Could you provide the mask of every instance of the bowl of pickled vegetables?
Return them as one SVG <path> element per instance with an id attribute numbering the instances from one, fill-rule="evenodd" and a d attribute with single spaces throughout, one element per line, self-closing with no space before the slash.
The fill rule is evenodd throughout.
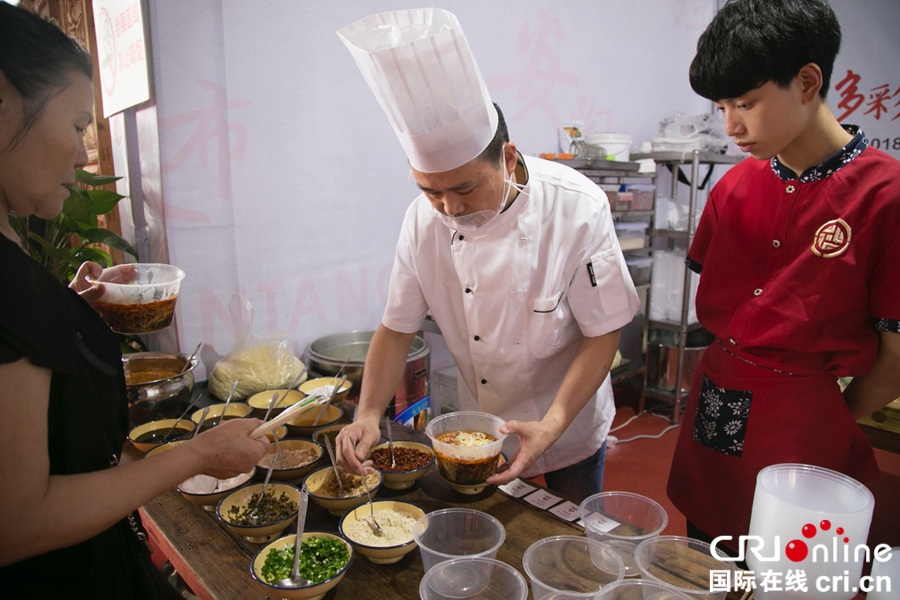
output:
<path id="1" fill-rule="evenodd" d="M 120 264 L 103 270 L 99 278 L 87 277 L 89 282 L 96 285 L 102 285 L 103 293 L 99 300 L 95 302 L 94 307 L 114 332 L 126 334 L 141 334 L 155 332 L 170 326 L 174 318 L 176 302 L 181 282 L 185 275 L 184 271 L 172 265 L 157 263 Z"/>
<path id="2" fill-rule="evenodd" d="M 452 485 L 456 491 L 465 494 L 477 494 L 483 490 L 489 477 L 494 475 L 501 460 L 501 453 L 503 442 L 507 436 L 498 430 L 506 421 L 488 413 L 469 411 L 460 411 L 441 416 L 429 422 L 425 429 L 434 450 L 436 463 L 441 477 Z"/>
<path id="3" fill-rule="evenodd" d="M 275 539 L 294 522 L 297 516 L 300 497 L 300 489 L 287 483 L 270 481 L 261 500 L 259 496 L 264 484 L 254 484 L 236 489 L 222 498 L 216 507 L 216 515 L 232 532 L 253 543 L 265 543 Z"/>
<path id="4" fill-rule="evenodd" d="M 310 600 L 321 598 L 339 583 L 352 563 L 355 555 L 354 547 L 339 534 L 321 531 L 303 532 L 300 550 L 299 575 L 313 583 L 307 586 L 294 588 L 287 588 L 276 585 L 276 581 L 289 578 L 293 567 L 296 538 L 295 534 L 284 536 L 263 546 L 251 560 L 250 573 L 254 581 L 258 583 L 268 597 L 292 600 Z"/>

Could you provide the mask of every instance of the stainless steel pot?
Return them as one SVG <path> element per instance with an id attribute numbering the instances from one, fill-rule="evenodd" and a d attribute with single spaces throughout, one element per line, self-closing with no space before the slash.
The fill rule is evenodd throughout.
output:
<path id="1" fill-rule="evenodd" d="M 666 390 L 674 390 L 676 385 L 678 358 L 679 332 L 654 329 L 649 332 L 648 341 L 648 382 L 653 385 Z M 706 349 L 716 337 L 704 329 L 698 329 L 687 334 L 684 351 L 681 384 L 683 396 L 690 392 L 692 382 L 701 358 Z"/>
<path id="2" fill-rule="evenodd" d="M 325 336 L 314 341 L 304 350 L 309 369 L 324 376 L 335 375 L 346 362 L 343 374 L 354 384 L 347 399 L 357 403 L 361 387 L 365 360 L 374 331 L 356 331 Z M 415 336 L 409 349 L 404 377 L 391 405 L 391 416 L 398 414 L 407 406 L 427 396 L 430 392 L 430 346 L 421 336 Z"/>
<path id="3" fill-rule="evenodd" d="M 129 420 L 133 426 L 155 420 L 178 417 L 190 400 L 194 384 L 193 370 L 199 363 L 199 358 L 195 356 L 186 372 L 176 376 L 184 367 L 190 355 L 179 353 L 142 352 L 124 355 L 122 359 L 127 381 L 139 378 L 141 373 L 162 372 L 172 373 L 174 375 L 144 382 L 127 385 L 126 390 L 129 409 Z"/>

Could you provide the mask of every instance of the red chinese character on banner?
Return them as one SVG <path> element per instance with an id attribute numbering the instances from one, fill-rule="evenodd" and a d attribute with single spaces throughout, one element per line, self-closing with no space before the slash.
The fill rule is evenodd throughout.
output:
<path id="1" fill-rule="evenodd" d="M 524 68 L 521 72 L 500 75 L 490 78 L 487 82 L 490 89 L 499 91 L 511 88 L 515 88 L 517 100 L 525 102 L 524 106 L 507 117 L 508 121 L 513 122 L 523 119 L 533 112 L 542 111 L 546 114 L 552 127 L 557 128 L 561 121 L 551 101 L 551 94 L 558 85 L 576 89 L 580 84 L 577 75 L 563 71 L 561 54 L 552 44 L 563 40 L 564 33 L 561 21 L 540 8 L 540 25 L 538 31 L 533 31 L 526 20 L 517 34 L 517 53 L 526 60 Z"/>
<path id="2" fill-rule="evenodd" d="M 141 19 L 141 13 L 139 3 L 138 1 L 135 1 L 132 7 L 132 13 L 135 24 L 140 23 Z"/>
<path id="3" fill-rule="evenodd" d="M 859 75 L 854 73 L 852 70 L 848 70 L 844 79 L 835 86 L 835 89 L 841 92 L 841 101 L 837 104 L 837 108 L 846 111 L 837 118 L 839 122 L 843 121 L 859 107 L 865 99 L 863 94 L 858 93 L 858 85 L 861 79 Z"/>
<path id="4" fill-rule="evenodd" d="M 121 15 L 116 17 L 114 25 L 116 36 L 116 37 L 120 37 L 122 35 L 123 31 L 121 17 Z"/>
<path id="5" fill-rule="evenodd" d="M 144 51 L 142 39 L 140 39 L 135 42 L 136 52 L 136 56 L 139 62 L 144 60 Z"/>
<path id="6" fill-rule="evenodd" d="M 893 97 L 898 98 L 898 100 L 894 105 L 894 107 L 900 107 L 900 86 L 899 85 L 897 89 L 892 96 Z M 892 121 L 897 119 L 900 118 L 900 111 L 898 111 L 897 115 L 896 115 L 891 119 Z"/>
<path id="7" fill-rule="evenodd" d="M 126 61 L 127 57 L 125 51 L 120 51 L 118 54 L 118 68 L 119 72 L 123 71 L 127 66 Z"/>
<path id="8" fill-rule="evenodd" d="M 870 96 L 871 100 L 868 105 L 872 107 L 863 114 L 867 115 L 874 112 L 874 118 L 879 121 L 881 114 L 888 111 L 888 107 L 884 103 L 890 98 L 889 93 L 889 84 L 883 84 L 883 85 L 872 88 Z"/>

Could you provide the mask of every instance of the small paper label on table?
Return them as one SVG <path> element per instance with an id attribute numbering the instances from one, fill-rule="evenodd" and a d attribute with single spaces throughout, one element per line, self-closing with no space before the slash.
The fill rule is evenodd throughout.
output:
<path id="1" fill-rule="evenodd" d="M 585 527 L 589 527 L 594 530 L 599 532 L 606 533 L 611 531 L 621 524 L 607 516 L 595 512 L 590 514 L 584 519 Z"/>
<path id="2" fill-rule="evenodd" d="M 519 479 L 516 479 L 506 484 L 499 486 L 499 489 L 503 492 L 515 498 L 520 498 L 536 489 L 536 487 L 528 484 Z"/>
<path id="3" fill-rule="evenodd" d="M 524 500 L 539 508 L 546 509 L 555 505 L 562 501 L 562 498 L 554 495 L 545 490 L 538 490 L 538 491 L 524 498 Z"/>
<path id="4" fill-rule="evenodd" d="M 566 521 L 572 522 L 580 517 L 580 507 L 570 501 L 566 501 L 549 509 L 549 512 Z"/>

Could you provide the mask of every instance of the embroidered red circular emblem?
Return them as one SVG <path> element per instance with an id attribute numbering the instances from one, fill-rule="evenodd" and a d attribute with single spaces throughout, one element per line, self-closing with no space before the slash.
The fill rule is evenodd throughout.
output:
<path id="1" fill-rule="evenodd" d="M 849 247 L 851 236 L 851 230 L 849 225 L 842 219 L 835 219 L 825 223 L 816 231 L 814 241 L 811 248 L 812 252 L 818 256 L 828 258 L 838 256 L 844 253 Z"/>

